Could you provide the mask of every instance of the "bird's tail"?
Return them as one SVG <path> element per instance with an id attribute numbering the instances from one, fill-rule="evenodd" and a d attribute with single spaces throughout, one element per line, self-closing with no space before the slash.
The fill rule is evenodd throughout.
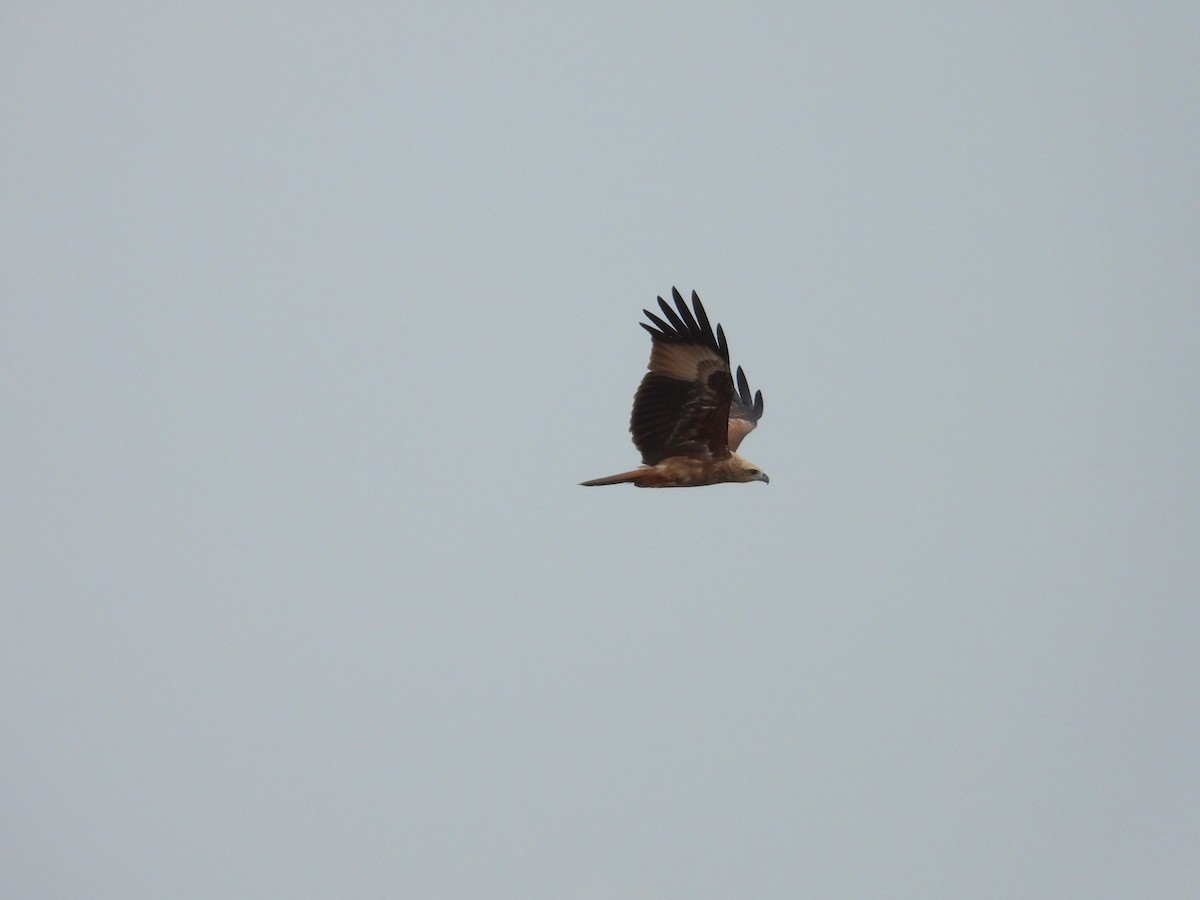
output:
<path id="1" fill-rule="evenodd" d="M 634 482 L 639 477 L 645 474 L 645 468 L 642 468 L 609 476 L 586 481 L 581 483 L 581 486 L 598 486 Z"/>

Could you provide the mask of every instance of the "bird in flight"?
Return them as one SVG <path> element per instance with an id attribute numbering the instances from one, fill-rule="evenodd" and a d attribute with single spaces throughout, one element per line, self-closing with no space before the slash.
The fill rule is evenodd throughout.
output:
<path id="1" fill-rule="evenodd" d="M 729 482 L 770 481 L 765 473 L 735 452 L 743 439 L 755 428 L 764 411 L 761 390 L 753 395 L 740 365 L 736 373 L 736 386 L 730 369 L 728 345 L 722 328 L 718 323 L 715 333 L 696 292 L 691 295 L 694 315 L 677 289 L 672 289 L 676 310 L 659 296 L 658 301 L 665 319 L 643 310 L 654 326 L 640 323 L 651 335 L 652 347 L 647 371 L 635 394 L 630 424 L 633 442 L 641 453 L 643 465 L 634 470 L 583 482 L 584 487 L 632 482 L 637 487 L 690 487 Z"/>

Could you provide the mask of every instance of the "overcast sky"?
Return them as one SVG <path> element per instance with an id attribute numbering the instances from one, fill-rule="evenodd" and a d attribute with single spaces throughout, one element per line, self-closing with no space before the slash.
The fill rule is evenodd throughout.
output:
<path id="1" fill-rule="evenodd" d="M 1200 13 L 1195 3 L 1035 3 L 558 5 L 398 4 L 11 4 L 0 52 L 1 430 L 0 880 L 8 897 L 411 897 L 415 898 L 1180 897 L 1200 895 Z M 742 450 L 772 481 L 670 492 L 576 485 L 637 463 L 626 425 L 649 347 L 640 312 L 673 287 L 698 291 L 767 408 Z"/>

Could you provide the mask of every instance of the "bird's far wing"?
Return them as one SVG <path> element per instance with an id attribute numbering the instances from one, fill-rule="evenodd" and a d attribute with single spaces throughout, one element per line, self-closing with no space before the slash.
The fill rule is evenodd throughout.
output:
<path id="1" fill-rule="evenodd" d="M 693 316 L 678 290 L 672 289 L 677 311 L 659 297 L 658 301 L 665 319 L 645 310 L 647 316 L 656 327 L 641 323 L 652 337 L 652 349 L 647 372 L 636 391 L 629 429 L 646 465 L 653 465 L 670 456 L 686 456 L 716 460 L 728 458 L 730 454 L 728 439 L 730 404 L 734 391 L 730 372 L 728 347 L 720 324 L 714 332 L 697 294 L 692 292 Z"/>
<path id="2" fill-rule="evenodd" d="M 763 413 L 764 405 L 761 391 L 756 391 L 752 397 L 748 382 L 740 365 L 736 374 L 736 389 L 732 395 L 728 425 L 728 444 L 730 451 L 735 452 L 742 441 L 756 426 Z"/>

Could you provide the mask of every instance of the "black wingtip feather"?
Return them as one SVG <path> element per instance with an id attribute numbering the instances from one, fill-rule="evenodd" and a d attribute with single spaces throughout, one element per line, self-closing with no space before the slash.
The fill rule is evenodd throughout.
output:
<path id="1" fill-rule="evenodd" d="M 676 332 L 682 334 L 687 331 L 686 326 L 675 311 L 662 297 L 657 297 L 659 305 Z"/>
<path id="2" fill-rule="evenodd" d="M 736 369 L 735 380 L 736 385 L 735 398 L 736 405 L 755 421 L 762 417 L 764 405 L 761 391 L 757 391 L 752 394 L 748 381 L 741 366 Z"/>
<path id="3" fill-rule="evenodd" d="M 644 314 L 664 332 L 672 332 L 673 330 L 672 326 L 668 325 L 667 322 L 648 310 L 643 310 Z M 654 334 L 657 334 L 655 332 L 643 323 L 640 323 Z"/>
<path id="4" fill-rule="evenodd" d="M 693 304 L 700 328 L 704 333 L 712 333 L 712 327 L 700 299 L 694 290 L 692 296 Z"/>
<path id="5" fill-rule="evenodd" d="M 679 293 L 677 289 L 673 289 L 675 301 L 681 316 L 690 331 L 701 331 L 691 311 Z"/>

